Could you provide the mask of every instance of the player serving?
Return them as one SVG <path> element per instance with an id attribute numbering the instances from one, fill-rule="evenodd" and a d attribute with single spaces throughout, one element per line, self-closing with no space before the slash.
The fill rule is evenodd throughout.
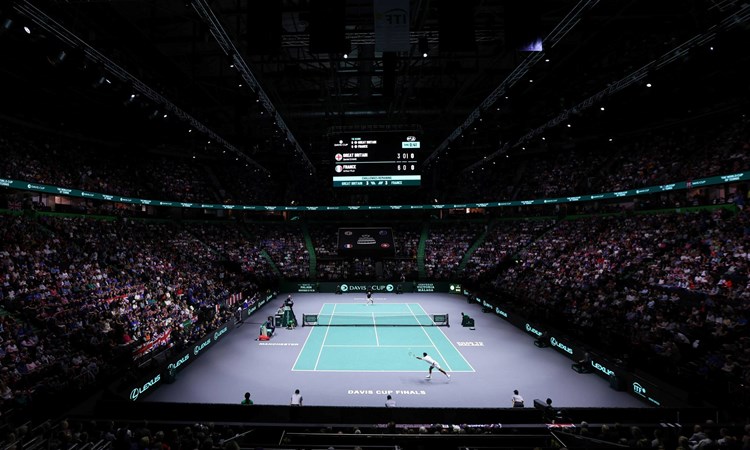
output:
<path id="1" fill-rule="evenodd" d="M 423 357 L 416 356 L 417 359 L 424 361 L 430 365 L 428 375 L 425 377 L 430 380 L 433 369 L 436 369 L 445 375 L 450 380 L 450 375 L 444 370 L 440 366 L 436 361 L 425 352 L 423 352 Z"/>

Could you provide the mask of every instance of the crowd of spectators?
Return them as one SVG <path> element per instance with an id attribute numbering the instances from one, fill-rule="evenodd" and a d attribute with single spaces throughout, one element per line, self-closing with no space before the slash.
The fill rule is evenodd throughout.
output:
<path id="1" fill-rule="evenodd" d="M 417 249 L 420 237 L 419 231 L 415 228 L 421 226 L 416 222 L 412 224 L 399 224 L 392 227 L 395 251 L 393 257 L 385 257 L 380 259 L 383 264 L 382 274 L 378 274 L 376 268 L 376 258 L 368 257 L 359 257 L 351 259 L 339 256 L 337 247 L 338 239 L 338 228 L 329 224 L 314 224 L 309 227 L 310 236 L 316 253 L 317 261 L 317 279 L 323 281 L 346 280 L 372 280 L 377 278 L 394 281 L 405 279 L 413 280 L 417 278 Z"/>
<path id="2" fill-rule="evenodd" d="M 0 162 L 0 177 L 120 196 L 197 203 L 246 202 L 251 205 L 261 201 L 271 202 L 273 189 L 266 176 L 248 177 L 250 170 L 224 158 L 209 158 L 210 165 L 206 163 L 206 157 L 194 159 L 186 155 L 158 153 L 138 148 L 121 148 L 123 144 L 95 141 L 67 136 L 59 136 L 0 123 L 0 149 L 5 157 Z"/>
<path id="3" fill-rule="evenodd" d="M 309 279 L 310 271 L 310 258 L 302 228 L 298 225 L 283 225 L 253 224 L 250 231 L 260 237 L 260 245 L 270 256 L 283 277 L 289 279 L 304 280 Z"/>
<path id="4" fill-rule="evenodd" d="M 104 445 L 114 449 L 212 449 L 235 450 L 242 448 L 262 448 L 262 444 L 274 439 L 278 433 L 262 427 L 231 424 L 207 423 L 184 424 L 165 422 L 156 423 L 97 420 L 85 421 L 64 419 L 56 422 L 48 421 L 34 428 L 26 424 L 13 428 L 0 437 L 0 442 L 4 448 L 21 448 L 30 443 L 40 443 L 49 448 L 66 448 Z M 514 444 L 524 449 L 553 438 L 547 430 L 526 429 L 521 434 L 519 428 L 493 424 L 442 423 L 420 424 L 400 424 L 389 422 L 365 426 L 349 425 L 316 427 L 303 425 L 287 427 L 286 431 L 299 436 L 304 434 L 310 442 L 327 441 L 331 444 L 356 450 L 370 446 L 375 439 L 384 446 L 391 442 L 401 447 L 408 447 L 416 442 L 431 443 L 439 436 L 460 447 L 462 442 L 483 442 L 490 445 Z M 584 421 L 553 428 L 558 433 L 555 442 L 585 445 L 589 448 L 603 447 L 610 444 L 625 448 L 648 448 L 672 450 L 701 450 L 705 448 L 744 449 L 750 445 L 750 425 L 718 425 L 712 419 L 699 424 L 670 427 L 653 424 L 628 425 L 619 423 L 591 423 Z M 302 436 L 293 441 L 286 439 L 282 444 L 307 446 Z"/>
<path id="5" fill-rule="evenodd" d="M 481 233 L 485 231 L 486 224 L 469 222 L 455 223 L 447 223 L 435 222 L 430 225 L 429 233 L 425 245 L 425 266 L 426 278 L 434 280 L 449 280 L 458 276 L 459 266 L 471 245 L 478 239 Z"/>
<path id="6" fill-rule="evenodd" d="M 446 191 L 433 193 L 436 198 L 458 202 L 506 201 L 612 192 L 744 171 L 750 167 L 750 118 L 741 116 L 720 124 L 706 124 L 705 133 L 698 135 L 683 128 L 656 131 L 634 138 L 605 144 L 607 148 L 565 148 L 553 152 L 515 155 L 511 162 L 501 160 L 472 171 L 455 187 L 446 182 Z M 122 149 L 121 145 L 47 133 L 0 124 L 0 148 L 7 157 L 0 163 L 1 177 L 123 196 L 197 203 L 287 204 L 289 194 L 300 204 L 330 204 L 333 197 L 329 191 L 315 188 L 305 181 L 306 189 L 292 194 L 283 192 L 265 173 L 228 158 L 202 156 L 196 159 L 164 149 L 160 153 L 138 148 Z M 339 203 L 367 204 L 370 200 L 338 195 Z M 712 199 L 693 196 L 690 200 L 709 204 Z"/>
<path id="7" fill-rule="evenodd" d="M 264 256 L 260 241 L 263 236 L 251 234 L 245 224 L 232 222 L 185 222 L 182 226 L 208 248 L 212 250 L 208 257 L 216 261 L 229 261 L 238 265 L 241 270 L 251 275 L 252 278 L 263 284 L 269 284 L 275 277 L 269 259 Z"/>
<path id="8" fill-rule="evenodd" d="M 750 381 L 750 340 L 747 336 L 747 320 L 750 309 L 750 288 L 748 274 L 748 249 L 750 245 L 750 225 L 747 211 L 732 213 L 723 209 L 695 213 L 598 217 L 559 222 L 522 251 L 515 262 L 497 276 L 490 289 L 498 293 L 529 317 L 544 321 L 626 357 L 624 363 L 661 371 L 667 375 L 675 375 L 685 366 L 693 367 L 695 376 L 716 378 L 745 385 Z"/>
<path id="9" fill-rule="evenodd" d="M 472 254 L 465 268 L 463 277 L 475 282 L 484 277 L 486 273 L 493 272 L 507 263 L 518 251 L 527 247 L 530 243 L 544 232 L 550 225 L 549 221 L 522 221 L 500 221 L 494 224 L 481 243 Z"/>
<path id="10" fill-rule="evenodd" d="M 0 267 L 0 305 L 10 313 L 0 324 L 2 370 L 1 375 L 4 402 L 9 405 L 27 404 L 31 399 L 64 390 L 79 389 L 98 380 L 98 374 L 118 368 L 162 346 L 181 345 L 198 339 L 225 319 L 216 309 L 232 294 L 242 293 L 253 286 L 243 284 L 237 274 L 211 263 L 209 249 L 175 224 L 127 220 L 101 220 L 0 215 Z"/>
<path id="11" fill-rule="evenodd" d="M 475 169 L 468 173 L 456 193 L 447 198 L 457 201 L 502 201 L 560 197 L 620 191 L 745 171 L 750 167 L 750 117 L 741 116 L 732 121 L 707 127 L 705 134 L 697 135 L 683 128 L 646 134 L 635 139 L 606 144 L 606 149 L 556 149 L 554 154 L 541 153 L 535 156 L 515 155 L 511 162 L 498 160 L 497 164 L 486 164 L 484 169 Z M 703 204 L 710 203 L 710 199 L 703 199 Z"/>

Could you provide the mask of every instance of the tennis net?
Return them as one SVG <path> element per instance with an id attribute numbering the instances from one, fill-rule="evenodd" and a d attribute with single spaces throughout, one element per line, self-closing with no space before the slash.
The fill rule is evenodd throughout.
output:
<path id="1" fill-rule="evenodd" d="M 449 326 L 449 316 L 447 313 L 443 314 L 414 314 L 392 313 L 381 313 L 377 314 L 369 313 L 344 313 L 340 314 L 302 314 L 302 326 L 424 326 Z"/>

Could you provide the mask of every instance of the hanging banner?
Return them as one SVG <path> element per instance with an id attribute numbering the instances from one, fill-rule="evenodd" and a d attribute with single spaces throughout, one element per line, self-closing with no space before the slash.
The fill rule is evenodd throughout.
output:
<path id="1" fill-rule="evenodd" d="M 408 52 L 410 49 L 410 31 L 409 0 L 375 0 L 374 5 L 375 50 L 381 52 Z"/>

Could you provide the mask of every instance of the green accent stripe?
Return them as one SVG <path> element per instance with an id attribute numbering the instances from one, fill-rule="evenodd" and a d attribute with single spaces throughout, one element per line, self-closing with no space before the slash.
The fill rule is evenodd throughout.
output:
<path id="1" fill-rule="evenodd" d="M 315 249 L 306 223 L 302 223 L 302 229 L 306 247 L 308 251 L 309 257 L 310 268 L 309 269 L 309 275 L 311 280 L 315 280 L 317 277 L 317 259 Z"/>
<path id="2" fill-rule="evenodd" d="M 427 240 L 429 231 L 428 224 L 429 223 L 425 222 L 422 228 L 417 250 L 417 255 L 418 273 L 420 279 L 426 279 L 425 258 L 426 240 Z"/>

